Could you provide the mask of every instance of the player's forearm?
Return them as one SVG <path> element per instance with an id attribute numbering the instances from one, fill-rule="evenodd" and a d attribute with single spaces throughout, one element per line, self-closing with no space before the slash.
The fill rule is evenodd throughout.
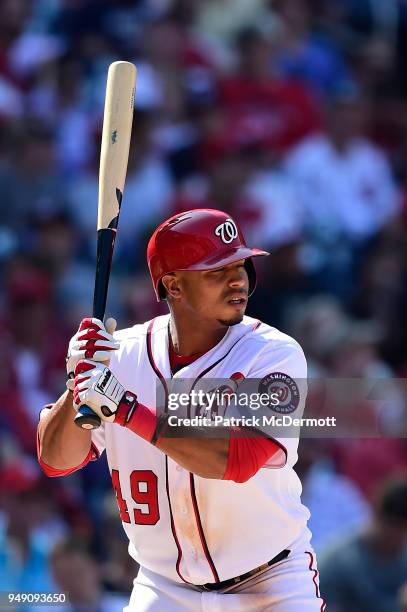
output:
<path id="1" fill-rule="evenodd" d="M 180 465 L 192 473 L 204 478 L 222 479 L 226 470 L 228 455 L 229 438 L 213 439 L 200 439 L 196 437 L 189 438 L 162 438 L 158 440 L 156 446 Z"/>
<path id="2" fill-rule="evenodd" d="M 67 390 L 56 402 L 46 415 L 41 418 L 38 427 L 38 431 L 40 446 L 40 456 L 43 462 L 49 466 L 54 468 L 63 470 L 79 466 L 84 460 L 89 452 L 91 444 L 91 434 L 89 430 L 81 429 L 76 426 L 74 422 L 74 418 L 76 413 L 73 407 L 73 393 Z"/>
<path id="3" fill-rule="evenodd" d="M 156 446 L 189 471 L 201 477 L 227 480 L 242 483 L 246 482 L 251 478 L 268 462 L 272 461 L 273 468 L 282 467 L 286 464 L 286 454 L 280 443 L 274 440 L 253 431 L 242 428 L 227 428 L 227 438 L 213 439 L 195 437 L 181 438 L 159 438 Z"/>
<path id="4" fill-rule="evenodd" d="M 227 467 L 229 440 L 228 436 L 221 438 L 210 438 L 204 435 L 204 431 L 196 429 L 195 431 L 179 431 L 180 437 L 167 437 L 166 432 L 168 428 L 168 415 L 157 416 L 155 410 L 138 403 L 135 395 L 130 392 L 126 392 L 115 413 L 114 421 L 117 425 L 124 426 L 135 434 L 152 443 L 164 453 L 173 459 L 177 463 L 189 471 L 204 478 L 222 479 Z M 106 388 L 113 382 L 115 389 L 118 382 L 112 377 L 110 382 L 105 385 L 105 399 L 106 397 Z"/>

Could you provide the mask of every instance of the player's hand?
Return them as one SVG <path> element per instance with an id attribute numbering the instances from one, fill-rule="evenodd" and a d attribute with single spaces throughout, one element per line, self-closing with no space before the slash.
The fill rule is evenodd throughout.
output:
<path id="1" fill-rule="evenodd" d="M 114 422 L 116 413 L 121 403 L 127 399 L 127 394 L 133 396 L 129 399 L 135 399 L 135 396 L 129 392 L 127 392 L 108 367 L 100 363 L 86 359 L 79 361 L 75 369 L 74 388 L 74 407 L 77 411 L 81 405 L 85 404 L 91 408 L 103 421 Z"/>
<path id="2" fill-rule="evenodd" d="M 113 336 L 117 324 L 114 318 L 109 318 L 104 326 L 102 321 L 96 318 L 85 318 L 81 322 L 78 330 L 69 343 L 66 361 L 66 368 L 68 377 L 67 388 L 72 391 L 74 390 L 74 383 L 73 378 L 76 367 L 80 359 L 89 359 L 109 365 L 111 353 L 119 348 L 119 343 Z"/>

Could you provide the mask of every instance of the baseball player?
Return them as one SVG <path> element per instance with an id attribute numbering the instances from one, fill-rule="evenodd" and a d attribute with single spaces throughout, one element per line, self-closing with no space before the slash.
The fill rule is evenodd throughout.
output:
<path id="1" fill-rule="evenodd" d="M 126 610 L 142 612 L 235 611 L 312 612 L 326 609 L 319 591 L 317 566 L 307 526 L 309 512 L 300 502 L 301 484 L 293 468 L 297 458 L 298 436 L 275 435 L 262 423 L 240 419 L 236 389 L 242 382 L 255 381 L 255 387 L 277 400 L 264 408 L 268 414 L 287 414 L 303 408 L 306 394 L 306 360 L 297 341 L 266 324 L 245 315 L 248 298 L 255 289 L 256 276 L 252 258 L 269 254 L 256 248 L 248 248 L 236 222 L 220 210 L 196 209 L 172 217 L 158 227 L 148 243 L 147 260 L 157 300 L 166 300 L 171 313 L 117 332 L 113 320 L 84 319 L 69 344 L 67 361 L 68 389 L 53 405 L 42 410 L 38 430 L 38 457 L 44 471 L 50 476 L 68 475 L 106 452 L 120 517 L 129 540 L 129 553 L 141 566 Z M 206 382 L 210 388 L 214 380 L 226 381 L 231 403 L 225 410 L 219 408 L 223 396 L 218 393 L 216 406 L 203 396 L 192 402 L 192 394 Z M 80 429 L 73 422 L 80 404 L 86 404 L 101 418 L 102 426 L 91 431 Z M 173 388 L 179 383 L 189 388 L 188 402 L 182 402 L 181 413 L 174 410 Z M 207 424 L 194 424 L 194 417 L 207 415 Z M 223 419 L 219 433 L 212 425 L 216 417 Z"/>

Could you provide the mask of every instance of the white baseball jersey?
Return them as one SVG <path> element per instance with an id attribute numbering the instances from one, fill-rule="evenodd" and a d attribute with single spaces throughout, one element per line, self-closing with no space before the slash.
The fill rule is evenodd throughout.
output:
<path id="1" fill-rule="evenodd" d="M 281 438 L 277 441 L 285 449 L 283 463 L 278 453 L 273 459 L 280 465 L 285 462 L 284 467 L 272 469 L 273 462 L 244 483 L 203 478 L 188 472 L 158 449 L 127 429 L 111 423 L 103 423 L 99 429 L 92 431 L 92 442 L 100 454 L 105 450 L 125 532 L 129 539 L 129 553 L 144 568 L 178 583 L 202 584 L 226 580 L 246 572 L 268 561 L 308 531 L 306 524 L 310 513 L 300 502 L 301 484 L 293 468 L 297 458 L 298 438 Z M 292 383 L 306 380 L 306 362 L 302 349 L 294 339 L 265 324 L 246 316 L 241 323 L 230 327 L 221 341 L 209 351 L 177 372 L 174 377 L 196 380 L 206 377 L 228 379 L 237 373 L 247 378 L 282 380 L 285 376 L 299 393 L 295 403 L 301 408 L 305 403 L 306 385 Z M 155 407 L 157 381 L 165 386 L 172 377 L 169 360 L 168 314 L 134 327 L 116 332 L 115 337 L 120 340 L 120 347 L 111 357 L 110 368 L 125 388 L 137 394 L 139 402 L 149 407 Z"/>

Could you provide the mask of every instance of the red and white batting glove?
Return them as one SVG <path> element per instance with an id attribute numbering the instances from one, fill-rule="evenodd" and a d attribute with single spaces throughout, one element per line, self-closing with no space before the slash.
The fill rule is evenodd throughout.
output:
<path id="1" fill-rule="evenodd" d="M 113 422 L 129 429 L 150 443 L 156 435 L 157 419 L 154 411 L 139 403 L 135 394 L 126 390 L 114 375 L 110 369 L 101 363 L 85 359 L 79 361 L 75 369 L 74 390 L 74 401 L 73 406 L 77 411 L 82 403 L 88 406 L 104 421 Z"/>
<path id="2" fill-rule="evenodd" d="M 68 377 L 67 388 L 72 391 L 74 390 L 74 384 L 73 377 L 77 363 L 82 359 L 89 359 L 109 365 L 111 353 L 119 348 L 119 343 L 113 336 L 117 324 L 114 318 L 109 318 L 104 326 L 102 321 L 96 318 L 85 318 L 81 322 L 78 330 L 69 343 L 66 361 L 66 368 Z"/>
<path id="3" fill-rule="evenodd" d="M 103 421 L 114 422 L 116 413 L 120 405 L 124 400 L 127 392 L 108 367 L 100 363 L 85 359 L 79 361 L 75 369 L 74 388 L 74 408 L 78 409 L 81 404 L 85 404 L 91 408 Z M 132 402 L 136 408 L 137 403 L 135 395 L 129 392 L 127 403 Z"/>

